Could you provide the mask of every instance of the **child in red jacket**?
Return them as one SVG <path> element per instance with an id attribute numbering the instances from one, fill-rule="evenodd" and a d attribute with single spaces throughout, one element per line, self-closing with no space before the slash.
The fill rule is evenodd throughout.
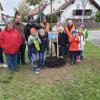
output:
<path id="1" fill-rule="evenodd" d="M 4 31 L 2 31 L 1 35 L 0 33 L 0 38 L 1 48 L 2 48 L 4 53 L 6 57 L 7 65 L 10 72 L 11 70 L 11 72 L 15 70 L 17 67 L 17 54 L 20 46 L 22 42 L 22 40 L 21 36 L 17 30 L 13 28 L 13 23 L 12 22 L 8 22 Z"/>
<path id="2" fill-rule="evenodd" d="M 79 40 L 78 35 L 76 30 L 75 29 L 69 37 L 69 41 L 70 45 L 69 49 L 70 53 L 71 64 L 77 64 L 77 57 L 79 49 L 78 45 L 80 41 Z"/>

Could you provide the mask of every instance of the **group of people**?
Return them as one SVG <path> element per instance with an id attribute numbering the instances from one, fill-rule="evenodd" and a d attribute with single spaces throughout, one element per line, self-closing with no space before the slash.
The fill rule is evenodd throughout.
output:
<path id="1" fill-rule="evenodd" d="M 5 54 L 8 70 L 11 72 L 18 70 L 20 65 L 24 65 L 26 64 L 25 57 L 26 46 L 28 46 L 28 53 L 27 51 L 28 57 L 28 63 L 31 63 L 32 65 L 32 71 L 37 74 L 40 72 L 40 69 L 45 67 L 46 56 L 46 52 L 45 54 L 46 50 L 48 55 L 49 49 L 49 40 L 48 36 L 50 31 L 51 33 L 55 31 L 55 35 L 56 33 L 58 37 L 59 38 L 54 41 L 55 50 L 56 56 L 57 54 L 57 46 L 59 49 L 59 57 L 63 57 L 63 59 L 65 63 L 67 62 L 67 58 L 69 57 L 71 61 L 71 64 L 78 64 L 83 58 L 84 50 L 85 40 L 88 36 L 88 32 L 84 27 L 84 25 L 80 25 L 77 29 L 75 26 L 72 20 L 69 20 L 64 28 L 59 21 L 53 28 L 52 30 L 50 24 L 44 16 L 43 20 L 39 26 L 35 23 L 33 17 L 31 16 L 28 17 L 28 22 L 25 26 L 22 22 L 22 20 L 21 16 L 17 16 L 15 22 L 9 21 L 6 24 L 6 26 L 4 30 L 0 30 L 0 64 L 3 64 L 4 62 L 3 57 L 3 53 Z"/>

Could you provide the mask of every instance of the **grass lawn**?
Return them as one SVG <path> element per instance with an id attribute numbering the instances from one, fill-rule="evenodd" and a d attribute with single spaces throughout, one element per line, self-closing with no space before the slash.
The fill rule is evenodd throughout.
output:
<path id="1" fill-rule="evenodd" d="M 1 68 L 0 69 L 0 100 L 100 100 L 100 48 L 98 48 L 89 43 L 87 43 L 85 53 L 85 58 L 83 62 L 79 65 L 75 65 L 73 66 L 69 64 L 66 64 L 65 66 L 58 68 L 53 68 L 49 69 L 47 68 L 41 71 L 42 72 L 38 75 L 34 75 L 31 70 L 31 65 L 22 66 L 19 72 L 16 72 L 12 74 L 13 79 L 8 79 L 8 75 L 9 77 L 10 75 L 5 69 Z"/>

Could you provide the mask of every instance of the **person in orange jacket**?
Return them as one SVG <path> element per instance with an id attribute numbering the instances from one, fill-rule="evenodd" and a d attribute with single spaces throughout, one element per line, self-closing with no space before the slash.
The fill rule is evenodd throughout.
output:
<path id="1" fill-rule="evenodd" d="M 75 30 L 76 27 L 75 26 L 72 20 L 68 20 L 68 21 L 65 27 L 65 31 L 68 35 L 72 34 L 73 30 Z"/>
<path id="2" fill-rule="evenodd" d="M 79 49 L 79 45 L 78 47 L 80 41 L 76 30 L 74 30 L 70 36 L 69 34 L 69 41 L 70 45 L 69 49 L 70 53 L 71 64 L 77 64 L 77 57 Z"/>

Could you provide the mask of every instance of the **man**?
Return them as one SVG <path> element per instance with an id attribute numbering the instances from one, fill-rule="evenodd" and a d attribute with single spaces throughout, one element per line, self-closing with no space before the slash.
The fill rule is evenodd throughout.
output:
<path id="1" fill-rule="evenodd" d="M 30 30 L 31 28 L 40 29 L 42 27 L 40 27 L 35 24 L 33 16 L 28 16 L 28 20 L 27 18 L 28 22 L 26 26 L 25 27 L 25 31 L 24 29 L 26 41 L 28 41 L 28 37 L 29 37 L 31 33 Z M 30 63 L 31 61 L 31 50 L 29 45 L 28 47 L 28 59 Z"/>
<path id="2" fill-rule="evenodd" d="M 23 64 L 23 65 L 26 64 L 25 59 L 25 48 L 26 50 L 25 37 L 24 29 L 25 27 L 23 23 L 22 24 L 22 20 L 21 16 L 16 16 L 16 20 L 14 26 L 19 32 L 22 38 L 22 46 L 21 44 L 20 49 L 18 53 L 18 65 Z"/>

